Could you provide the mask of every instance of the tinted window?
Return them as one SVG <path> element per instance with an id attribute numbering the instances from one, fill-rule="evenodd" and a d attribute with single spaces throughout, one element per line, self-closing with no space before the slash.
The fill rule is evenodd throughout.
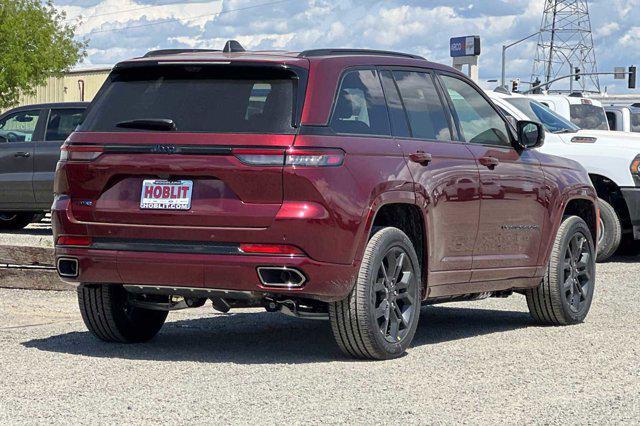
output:
<path id="1" fill-rule="evenodd" d="M 640 132 L 640 112 L 631 112 L 630 116 L 631 122 L 631 131 L 634 132 Z"/>
<path id="2" fill-rule="evenodd" d="M 389 71 L 380 71 L 381 78 L 387 102 L 391 124 L 391 128 L 393 135 L 400 137 L 410 137 L 410 133 L 407 121 L 407 117 L 400 97 L 391 72 Z"/>
<path id="3" fill-rule="evenodd" d="M 529 120 L 538 121 L 543 124 L 546 130 L 553 133 L 572 132 L 579 130 L 579 127 L 564 118 L 550 109 L 546 106 L 539 102 L 524 98 L 507 98 L 506 101 L 513 105 L 524 114 L 526 115 Z"/>
<path id="4" fill-rule="evenodd" d="M 40 112 L 38 109 L 33 111 L 19 112 L 11 114 L 0 120 L 0 142 L 28 142 L 32 140 L 37 124 Z"/>
<path id="5" fill-rule="evenodd" d="M 57 110 L 53 109 L 50 113 L 46 131 L 45 140 L 50 141 L 64 141 L 72 133 L 82 120 L 84 109 L 63 109 Z"/>
<path id="6" fill-rule="evenodd" d="M 116 126 L 120 122 L 141 119 L 172 119 L 178 132 L 274 133 L 292 133 L 294 84 L 291 72 L 257 67 L 252 68 L 225 66 L 157 66 L 137 69 L 126 69 L 112 75 L 88 112 L 81 130 L 92 131 L 132 131 Z"/>
<path id="7" fill-rule="evenodd" d="M 348 72 L 344 75 L 335 104 L 330 126 L 336 133 L 361 134 L 390 135 L 388 115 L 384 96 L 378 75 L 375 70 L 358 70 Z"/>
<path id="8" fill-rule="evenodd" d="M 511 146 L 509 134 L 508 125 L 491 105 L 477 90 L 467 83 L 457 78 L 446 76 L 442 76 L 444 84 L 452 101 L 466 141 L 471 143 L 497 145 Z"/>
<path id="9" fill-rule="evenodd" d="M 512 114 L 503 108 L 501 106 L 497 105 L 498 109 L 508 118 L 510 119 L 517 120 Z"/>
<path id="10" fill-rule="evenodd" d="M 607 119 L 609 126 L 610 129 L 613 130 L 617 130 L 616 115 L 614 112 L 606 112 Z"/>
<path id="11" fill-rule="evenodd" d="M 407 114 L 413 138 L 448 141 L 452 140 L 449 124 L 446 117 L 444 107 L 442 104 L 431 75 L 427 73 L 417 72 L 395 71 L 393 74 L 397 83 Z"/>
<path id="12" fill-rule="evenodd" d="M 603 108 L 595 105 L 583 104 L 572 104 L 570 107 L 570 114 L 572 122 L 581 128 L 595 130 L 609 130 L 607 119 Z"/>

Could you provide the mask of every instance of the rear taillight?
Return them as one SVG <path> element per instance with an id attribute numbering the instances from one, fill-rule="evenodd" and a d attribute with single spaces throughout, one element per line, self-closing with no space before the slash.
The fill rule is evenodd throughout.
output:
<path id="1" fill-rule="evenodd" d="M 99 146 L 91 145 L 71 145 L 64 143 L 61 148 L 60 159 L 62 161 L 92 161 L 98 158 L 104 151 L 103 147 Z"/>
<path id="2" fill-rule="evenodd" d="M 242 163 L 255 166 L 285 166 L 308 167 L 333 167 L 342 165 L 344 158 L 344 151 L 337 149 L 311 148 L 291 148 L 286 151 L 282 150 L 274 149 L 234 148 L 233 153 Z"/>
<path id="3" fill-rule="evenodd" d="M 284 163 L 284 150 L 274 149 L 264 149 L 242 148 L 234 148 L 232 151 L 235 157 L 243 163 L 248 165 L 263 166 L 282 166 Z"/>
<path id="4" fill-rule="evenodd" d="M 344 151 L 337 149 L 324 149 L 291 148 L 287 152 L 285 165 L 290 166 L 315 167 L 333 167 L 342 165 L 344 158 Z"/>
<path id="5" fill-rule="evenodd" d="M 58 237 L 56 244 L 59 246 L 82 246 L 84 247 L 89 246 L 93 243 L 91 237 L 81 236 L 63 236 Z"/>
<path id="6" fill-rule="evenodd" d="M 289 245 L 267 244 L 250 244 L 240 244 L 239 247 L 241 252 L 245 254 L 257 254 L 270 255 L 293 256 L 301 256 L 305 254 L 298 248 L 294 246 Z"/>

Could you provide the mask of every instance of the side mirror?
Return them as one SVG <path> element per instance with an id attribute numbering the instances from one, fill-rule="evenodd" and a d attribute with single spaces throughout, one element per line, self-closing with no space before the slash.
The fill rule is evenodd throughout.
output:
<path id="1" fill-rule="evenodd" d="M 539 147 L 543 145 L 545 138 L 545 131 L 543 126 L 539 123 L 531 121 L 518 121 L 516 126 L 519 146 L 525 149 L 530 149 Z"/>

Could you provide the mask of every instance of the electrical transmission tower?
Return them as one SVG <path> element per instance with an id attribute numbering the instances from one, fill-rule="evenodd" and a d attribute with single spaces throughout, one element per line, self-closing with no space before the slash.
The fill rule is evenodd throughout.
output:
<path id="1" fill-rule="evenodd" d="M 538 41 L 537 50 L 534 62 L 531 81 L 538 79 L 543 83 L 562 76 L 573 74 L 575 69 L 579 69 L 581 73 L 597 73 L 597 67 L 587 0 L 546 0 L 543 15 Z M 584 75 L 576 82 L 581 91 L 601 91 L 598 76 Z"/>

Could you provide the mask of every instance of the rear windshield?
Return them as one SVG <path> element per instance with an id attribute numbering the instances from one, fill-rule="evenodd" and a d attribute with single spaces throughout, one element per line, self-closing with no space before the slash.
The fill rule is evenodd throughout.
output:
<path id="1" fill-rule="evenodd" d="M 134 120 L 173 120 L 177 132 L 267 133 L 280 134 L 293 133 L 296 119 L 295 107 L 299 81 L 293 72 L 274 68 L 256 67 L 166 65 L 162 66 L 131 68 L 114 72 L 105 84 L 89 110 L 80 131 L 111 132 L 136 131 L 117 124 Z"/>
<path id="2" fill-rule="evenodd" d="M 581 104 L 571 104 L 570 109 L 571 121 L 583 129 L 600 130 L 609 130 L 608 123 L 604 108 L 595 105 Z"/>

